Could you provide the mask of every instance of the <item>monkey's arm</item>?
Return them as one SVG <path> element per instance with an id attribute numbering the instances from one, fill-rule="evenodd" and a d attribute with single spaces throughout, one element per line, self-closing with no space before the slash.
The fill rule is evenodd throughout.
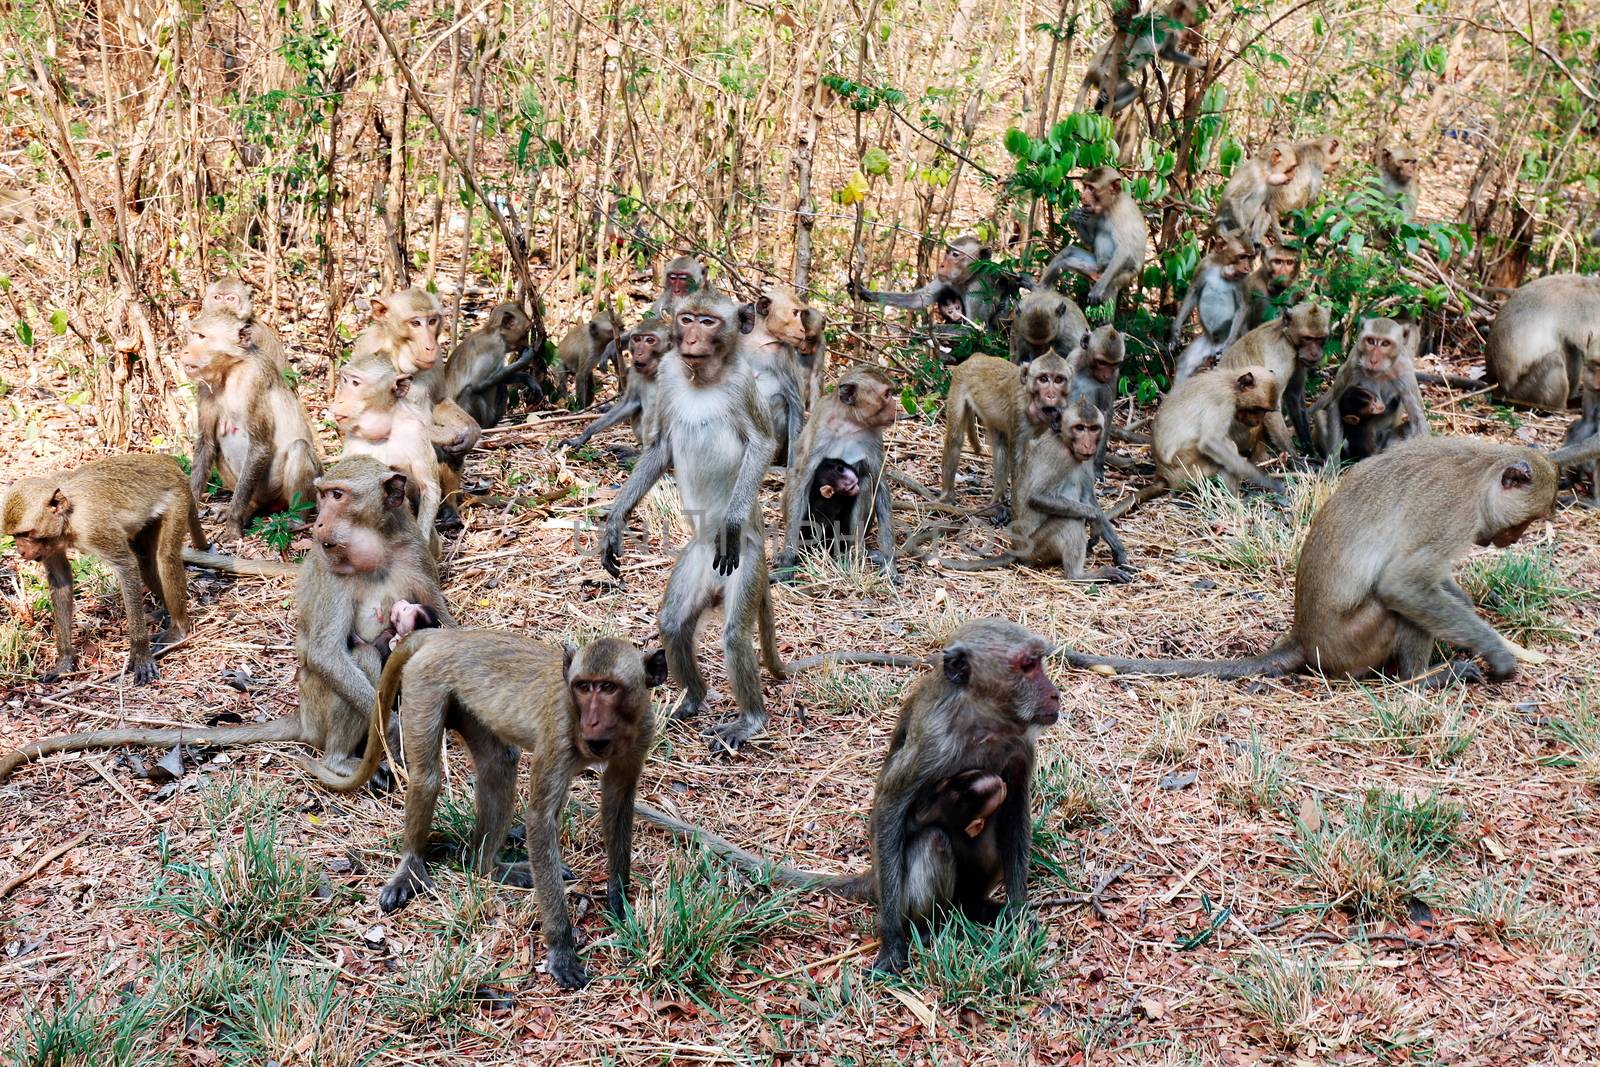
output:
<path id="1" fill-rule="evenodd" d="M 878 902 L 879 952 L 872 966 L 874 971 L 895 973 L 904 969 L 908 962 L 906 910 L 905 855 L 907 822 L 915 792 L 915 768 L 905 767 L 903 759 L 886 768 L 880 783 L 872 819 L 874 871 L 878 881 Z M 889 759 L 907 752 L 902 748 Z"/>
<path id="2" fill-rule="evenodd" d="M 636 387 L 629 385 L 623 396 L 611 409 L 593 422 L 585 430 L 575 437 L 565 439 L 558 443 L 562 447 L 575 448 L 584 446 L 596 435 L 642 412 L 643 404 Z"/>
<path id="3" fill-rule="evenodd" d="M 850 285 L 853 295 L 867 302 L 909 309 L 925 309 L 934 303 L 935 294 L 942 288 L 942 283 L 936 279 L 921 288 L 909 293 L 900 293 L 868 290 L 860 286 L 859 282 L 852 279 Z"/>
<path id="4" fill-rule="evenodd" d="M 228 535 L 233 538 L 244 537 L 244 521 L 250 517 L 258 489 L 269 476 L 274 458 L 274 443 L 270 419 L 259 417 L 249 429 L 249 446 L 243 469 L 239 472 L 228 511 L 226 526 Z"/>
<path id="5" fill-rule="evenodd" d="M 452 399 L 446 398 L 434 403 L 429 436 L 432 443 L 453 455 L 460 455 L 472 449 L 478 442 L 481 435 L 481 429 L 473 418 Z"/>
<path id="6" fill-rule="evenodd" d="M 997 842 L 1001 853 L 1004 887 L 1007 907 L 1015 909 L 1024 906 L 1027 900 L 1027 881 L 1032 833 L 1032 820 L 1030 802 L 1030 773 L 1025 773 L 1015 776 L 1020 780 L 1011 783 L 1000 809 L 993 815 L 997 822 Z"/>
<path id="7" fill-rule="evenodd" d="M 218 406 L 215 401 L 202 396 L 199 402 L 198 433 L 191 465 L 190 480 L 191 491 L 197 501 L 203 499 L 210 473 L 216 462 Z M 197 389 L 203 391 L 209 388 L 201 384 Z"/>
<path id="8" fill-rule="evenodd" d="M 1406 412 L 1410 427 L 1406 436 L 1429 436 L 1430 429 L 1414 370 L 1407 368 L 1399 375 L 1397 383 L 1400 390 L 1402 406 Z"/>
<path id="9" fill-rule="evenodd" d="M 44 564 L 49 587 L 58 662 L 43 677 L 48 682 L 75 669 L 76 663 L 72 640 L 74 594 L 72 570 L 66 554 L 64 550 L 45 557 Z"/>
<path id="10" fill-rule="evenodd" d="M 1473 606 L 1451 591 L 1459 589 L 1448 575 L 1441 581 L 1434 575 L 1407 569 L 1392 568 L 1381 575 L 1375 593 L 1385 606 L 1437 640 L 1470 650 L 1485 659 L 1494 680 L 1503 680 L 1515 674 L 1516 659 L 1505 639 L 1479 616 Z"/>
<path id="11" fill-rule="evenodd" d="M 358 708 L 374 708 L 377 694 L 372 681 L 350 653 L 350 637 L 354 632 L 354 601 L 348 596 L 321 597 L 325 609 L 308 618 L 309 630 L 301 647 L 302 666 L 315 674 L 347 703 Z"/>
<path id="12" fill-rule="evenodd" d="M 1277 494 L 1284 492 L 1282 480 L 1267 475 L 1242 455 L 1229 437 L 1223 435 L 1219 441 L 1206 436 L 1198 444 L 1198 449 L 1207 458 L 1238 478 Z"/>
<path id="13" fill-rule="evenodd" d="M 798 557 L 804 526 L 808 518 L 807 507 L 810 486 L 822 459 L 814 445 L 815 434 L 808 427 L 796 449 L 804 460 L 796 467 L 792 467 L 786 476 L 782 501 L 785 529 L 783 546 L 777 561 L 777 566 L 792 566 Z"/>
<path id="14" fill-rule="evenodd" d="M 1306 374 L 1303 368 L 1298 368 L 1292 376 L 1285 391 L 1284 400 L 1280 407 L 1287 407 L 1289 418 L 1293 424 L 1296 436 L 1309 449 L 1311 445 L 1311 436 L 1305 396 Z M 1289 447 L 1284 449 L 1289 454 L 1294 454 L 1292 439 Z"/>
<path id="15" fill-rule="evenodd" d="M 1184 298 L 1174 318 L 1168 347 L 1176 348 L 1180 341 L 1184 329 L 1198 302 L 1202 286 L 1200 280 L 1202 274 L 1197 272 L 1187 290 Z"/>
<path id="16" fill-rule="evenodd" d="M 1089 303 L 1098 304 L 1114 298 L 1123 286 L 1129 282 L 1136 273 L 1136 265 L 1143 252 L 1142 248 L 1134 250 L 1128 242 L 1119 242 L 1110 260 L 1102 270 L 1100 277 L 1086 297 Z"/>
<path id="17" fill-rule="evenodd" d="M 885 471 L 880 469 L 876 482 L 875 505 L 876 538 L 879 552 L 883 557 L 883 562 L 886 572 L 893 574 L 893 563 L 895 552 L 895 544 L 891 501 Z"/>
<path id="18" fill-rule="evenodd" d="M 518 376 L 531 365 L 539 353 L 530 346 L 521 351 L 515 359 L 498 368 L 484 379 L 479 388 L 486 388 L 500 386 L 508 383 Z"/>
<path id="19" fill-rule="evenodd" d="M 628 518 L 639 503 L 671 466 L 670 427 L 662 424 L 654 441 L 645 450 L 614 504 L 608 517 L 602 544 L 602 565 L 614 577 L 620 577 L 619 559 L 621 552 L 624 526 Z"/>
<path id="20" fill-rule="evenodd" d="M 1058 493 L 1037 493 L 1029 497 L 1028 503 L 1035 509 L 1051 516 L 1086 521 L 1096 521 L 1104 516 L 1101 510 L 1093 504 L 1086 504 L 1074 498 Z"/>

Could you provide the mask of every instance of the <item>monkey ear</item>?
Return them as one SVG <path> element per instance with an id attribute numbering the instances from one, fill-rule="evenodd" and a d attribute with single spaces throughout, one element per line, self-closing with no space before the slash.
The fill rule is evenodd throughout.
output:
<path id="1" fill-rule="evenodd" d="M 647 684 L 651 688 L 655 688 L 665 684 L 669 677 L 665 650 L 658 648 L 644 655 L 643 660 Z"/>
<path id="2" fill-rule="evenodd" d="M 570 672 L 572 664 L 577 655 L 579 650 L 577 645 L 570 639 L 564 639 L 562 643 L 563 663 L 563 677 L 567 676 Z"/>
<path id="3" fill-rule="evenodd" d="M 980 245 L 977 252 L 977 259 L 987 261 L 992 259 L 992 250 L 990 246 L 984 245 Z"/>
<path id="4" fill-rule="evenodd" d="M 755 305 L 755 313 L 760 317 L 765 318 L 770 314 L 772 303 L 771 296 L 764 294 L 757 298 Z"/>
<path id="5" fill-rule="evenodd" d="M 72 512 L 72 504 L 62 489 L 58 487 L 53 491 L 46 505 L 53 513 L 64 516 Z"/>
<path id="6" fill-rule="evenodd" d="M 942 670 L 944 678 L 952 685 L 964 686 L 970 681 L 971 669 L 967 652 L 960 648 L 952 648 L 944 651 L 942 658 Z"/>
<path id="7" fill-rule="evenodd" d="M 1082 336 L 1079 342 L 1079 347 L 1087 348 L 1090 342 L 1092 334 L 1088 331 L 1085 331 Z"/>
<path id="8" fill-rule="evenodd" d="M 756 313 L 754 305 L 750 304 L 744 304 L 739 307 L 737 315 L 740 334 L 750 334 L 754 328 Z"/>
<path id="9" fill-rule="evenodd" d="M 1508 490 L 1520 489 L 1531 485 L 1533 481 L 1533 473 L 1529 464 L 1525 461 L 1518 461 L 1503 468 L 1501 475 L 1501 488 Z"/>
<path id="10" fill-rule="evenodd" d="M 1255 383 L 1255 378 L 1253 372 L 1246 372 L 1238 377 L 1235 382 L 1235 390 L 1241 392 L 1254 387 Z"/>
<path id="11" fill-rule="evenodd" d="M 387 318 L 389 309 L 387 304 L 382 298 L 374 297 L 371 302 L 371 306 L 370 310 L 371 316 L 374 320 L 381 320 Z"/>
<path id="12" fill-rule="evenodd" d="M 406 496 L 407 476 L 403 473 L 396 471 L 392 471 L 389 475 L 385 477 L 382 483 L 383 493 L 383 506 L 385 510 L 395 510 L 406 505 Z"/>
<path id="13" fill-rule="evenodd" d="M 249 323 L 241 322 L 238 329 L 237 342 L 241 348 L 247 348 L 250 343 L 250 332 L 251 328 Z"/>
<path id="14" fill-rule="evenodd" d="M 853 383 L 842 383 L 837 387 L 836 394 L 840 402 L 848 406 L 855 406 L 857 395 L 857 384 Z"/>
<path id="15" fill-rule="evenodd" d="M 397 375 L 392 390 L 393 395 L 397 400 L 403 397 L 408 393 L 413 379 L 408 375 Z"/>

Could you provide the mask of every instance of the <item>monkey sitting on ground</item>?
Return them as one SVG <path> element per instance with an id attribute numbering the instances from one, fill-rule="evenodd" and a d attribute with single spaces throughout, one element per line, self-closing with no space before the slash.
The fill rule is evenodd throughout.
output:
<path id="1" fill-rule="evenodd" d="M 1104 478 L 1105 458 L 1109 440 L 1112 409 L 1115 402 L 1121 366 L 1125 360 L 1126 348 L 1122 335 L 1109 323 L 1082 335 L 1077 347 L 1067 359 L 1073 371 L 1067 401 L 1083 400 L 1099 411 L 1102 421 L 1102 431 L 1094 461 L 1094 475 L 1097 480 Z"/>
<path id="2" fill-rule="evenodd" d="M 993 455 L 993 488 L 991 501 L 996 507 L 1004 503 L 1008 486 L 1014 483 L 1030 435 L 1048 425 L 1049 414 L 1064 406 L 1073 369 L 1057 354 L 1045 354 L 1019 367 L 997 357 L 973 356 L 953 370 L 946 406 L 942 464 L 943 500 L 952 500 L 963 436 L 974 451 L 979 451 L 973 420 L 985 428 Z M 1010 521 L 1001 507 L 1000 523 Z"/>
<path id="3" fill-rule="evenodd" d="M 1367 408 L 1368 417 L 1355 423 L 1366 427 L 1369 435 L 1387 431 L 1386 436 L 1428 436 L 1429 430 L 1414 367 L 1414 357 L 1419 341 L 1417 326 L 1383 318 L 1364 319 L 1354 345 L 1331 385 L 1313 406 L 1311 416 L 1314 421 L 1321 417 L 1322 455 L 1337 463 L 1349 412 L 1343 407 L 1342 394 L 1359 381 L 1372 393 L 1374 403 Z M 1379 416 L 1370 412 L 1379 404 L 1386 414 L 1396 400 L 1407 417 L 1402 424 L 1391 418 L 1382 419 L 1384 426 L 1373 425 Z M 1362 448 L 1376 441 L 1362 441 Z M 1340 417 L 1331 416 L 1336 409 Z"/>
<path id="4" fill-rule="evenodd" d="M 800 437 L 782 496 L 785 542 L 775 566 L 783 578 L 791 575 L 801 549 L 813 543 L 829 551 L 844 543 L 893 577 L 895 546 L 891 503 L 886 476 L 883 434 L 898 417 L 898 399 L 892 379 L 880 368 L 858 365 L 846 372 L 831 395 L 824 397 L 814 408 Z M 877 527 L 877 552 L 865 553 L 865 536 L 868 523 L 875 520 Z M 859 482 L 854 492 L 849 487 L 852 478 Z"/>
<path id="5" fill-rule="evenodd" d="M 443 470 L 447 469 L 436 454 L 436 447 L 454 438 L 454 430 L 428 422 L 419 408 L 404 402 L 414 385 L 412 379 L 399 375 L 391 363 L 377 356 L 354 357 L 342 368 L 330 412 L 343 437 L 344 456 L 367 455 L 405 474 L 407 491 L 415 507 L 418 525 L 435 546 L 438 538 L 434 528 L 443 498 Z"/>
<path id="6" fill-rule="evenodd" d="M 1038 285 L 1024 295 L 1012 316 L 1010 349 L 1013 362 L 1026 363 L 1038 356 L 1051 352 L 1067 358 L 1088 328 L 1084 313 L 1073 301 L 1048 286 Z"/>
<path id="7" fill-rule="evenodd" d="M 1089 304 L 1113 303 L 1124 287 L 1137 282 L 1143 263 L 1148 235 L 1147 225 L 1137 203 L 1124 191 L 1122 177 L 1114 168 L 1101 166 L 1091 169 L 1080 179 L 1081 205 L 1072 214 L 1070 219 L 1087 248 L 1069 245 L 1056 255 L 1045 268 L 1040 284 L 1049 287 L 1066 269 L 1082 274 L 1095 281 L 1086 298 Z"/>
<path id="8" fill-rule="evenodd" d="M 802 426 L 804 406 L 798 375 L 798 348 L 806 339 L 802 319 L 805 308 L 791 287 L 771 286 L 753 303 L 740 309 L 739 357 L 754 375 L 758 394 L 768 409 L 778 442 L 774 463 L 788 466 Z"/>
<path id="9" fill-rule="evenodd" d="M 1487 334 L 1485 352 L 1487 372 L 1501 396 L 1510 401 L 1553 411 L 1565 411 L 1574 400 L 1581 398 L 1585 420 L 1600 409 L 1600 278 L 1576 274 L 1561 274 L 1535 279 L 1516 290 L 1501 308 Z"/>
<path id="10" fill-rule="evenodd" d="M 1298 161 L 1294 146 L 1285 141 L 1267 145 L 1259 155 L 1240 161 L 1232 173 L 1221 197 L 1215 222 L 1215 231 L 1219 236 L 1235 238 L 1251 249 L 1261 244 L 1265 235 L 1276 227 L 1276 219 L 1270 206 L 1272 193 L 1290 182 L 1295 175 Z"/>
<path id="11" fill-rule="evenodd" d="M 558 347 L 559 368 L 555 391 L 558 396 L 567 396 L 569 383 L 573 383 L 573 396 L 579 410 L 588 408 L 593 401 L 595 373 L 600 370 L 609 351 L 620 385 L 625 386 L 625 373 L 613 346 L 620 332 L 620 325 L 614 312 L 606 308 L 595 313 L 587 323 L 574 326 L 563 338 Z"/>
<path id="12" fill-rule="evenodd" d="M 988 329 L 999 306 L 994 293 L 993 279 L 978 270 L 976 264 L 991 261 L 992 249 L 974 236 L 964 235 L 948 244 L 932 279 L 925 285 L 910 293 L 866 290 L 852 273 L 848 283 L 848 292 L 855 299 L 896 307 L 919 310 L 939 304 L 942 311 L 950 302 L 944 290 L 953 289 L 959 298 L 960 313 L 965 320 Z"/>
<path id="13" fill-rule="evenodd" d="M 1280 244 L 1270 244 L 1264 250 L 1261 264 L 1246 279 L 1244 284 L 1246 308 L 1245 331 L 1253 330 L 1273 318 L 1273 301 L 1290 289 L 1298 279 L 1300 264 L 1299 253 Z"/>
<path id="14" fill-rule="evenodd" d="M 440 364 L 439 334 L 444 313 L 437 297 L 421 288 L 409 288 L 387 296 L 374 298 L 371 305 L 372 322 L 355 341 L 350 364 L 381 357 L 394 367 L 397 377 L 408 379 L 411 385 L 401 398 L 401 404 L 414 410 L 419 421 L 438 428 L 436 445 L 453 461 L 444 491 L 446 495 L 452 492 L 461 457 L 478 443 L 482 429 L 447 391 L 445 370 Z"/>
<path id="15" fill-rule="evenodd" d="M 1311 441 L 1309 418 L 1305 398 L 1305 383 L 1308 373 L 1321 363 L 1325 343 L 1330 332 L 1328 307 L 1307 302 L 1293 306 L 1282 316 L 1247 333 L 1223 353 L 1216 369 L 1233 375 L 1248 367 L 1265 366 L 1281 386 L 1280 399 L 1298 436 L 1309 449 Z M 1287 454 L 1293 454 L 1295 445 L 1281 411 L 1273 411 L 1265 422 L 1266 433 L 1273 445 Z"/>
<path id="16" fill-rule="evenodd" d="M 1533 521 L 1551 513 L 1557 489 L 1556 469 L 1548 458 L 1530 449 L 1475 440 L 1431 437 L 1406 441 L 1344 473 L 1334 494 L 1312 520 L 1295 572 L 1294 622 L 1289 633 L 1271 651 L 1252 658 L 1229 660 L 1143 660 L 1065 653 L 1074 667 L 1105 666 L 1124 672 L 1232 678 L 1281 675 L 1304 669 L 1354 677 L 1384 670 L 1405 681 L 1427 674 L 1436 641 L 1482 656 L 1494 680 L 1510 679 L 1516 669 L 1516 651 L 1475 611 L 1470 598 L 1451 577 L 1452 567 L 1475 546 L 1507 547 L 1517 541 Z M 1452 662 L 1445 677 L 1467 681 L 1483 680 L 1475 664 Z"/>
<path id="17" fill-rule="evenodd" d="M 302 743 L 322 751 L 330 767 L 347 768 L 357 764 L 374 701 L 385 635 L 431 617 L 438 625 L 454 626 L 439 587 L 435 564 L 406 505 L 405 477 L 367 456 L 342 458 L 313 484 L 319 512 L 311 530 L 312 549 L 298 568 L 296 637 L 298 704 L 296 713 L 265 723 L 210 728 L 106 730 L 58 736 L 25 746 L 0 759 L 0 782 L 19 766 L 44 754 L 132 745 L 170 746 L 176 744 L 233 745 L 269 741 Z M 401 601 L 427 611 L 395 611 Z M 145 484 L 137 478 L 123 477 L 120 484 Z M 132 456 L 106 462 L 161 458 Z"/>
<path id="18" fill-rule="evenodd" d="M 526 371 L 537 355 L 531 347 L 525 348 L 532 321 L 523 309 L 515 303 L 501 303 L 492 310 L 486 322 L 463 339 L 447 359 L 444 370 L 444 392 L 484 430 L 497 425 L 504 419 L 508 403 L 510 383 L 517 383 L 536 396 L 542 391 Z M 508 362 L 506 356 L 518 354 Z"/>
<path id="19" fill-rule="evenodd" d="M 1068 580 L 1122 582 L 1131 580 L 1126 551 L 1096 499 L 1093 461 L 1100 448 L 1103 426 L 1102 414 L 1084 398 L 1078 398 L 1050 416 L 1049 432 L 1035 435 L 1030 441 L 1013 502 L 1012 547 L 1008 552 L 979 559 L 945 559 L 941 565 L 952 570 L 981 570 L 1017 564 L 1061 566 Z M 1113 557 L 1113 565 L 1089 571 L 1084 568 L 1091 529 L 1104 540 Z"/>
<path id="20" fill-rule="evenodd" d="M 564 439 L 558 443 L 562 448 L 582 448 L 596 435 L 626 419 L 630 421 L 636 442 L 641 448 L 646 447 L 654 440 L 657 430 L 657 379 L 660 362 L 671 348 L 671 330 L 669 324 L 648 317 L 626 334 L 626 345 L 630 352 L 631 368 L 622 397 L 606 412 L 575 437 Z"/>
<path id="21" fill-rule="evenodd" d="M 1378 162 L 1379 178 L 1384 192 L 1398 201 L 1403 216 L 1407 222 L 1415 219 L 1419 195 L 1418 171 L 1420 158 L 1417 149 L 1402 145 L 1388 145 L 1380 150 Z"/>
<path id="22" fill-rule="evenodd" d="M 302 406 L 268 356 L 256 349 L 250 324 L 224 313 L 203 313 L 190 327 L 190 336 L 180 358 L 186 374 L 194 381 L 200 414 L 189 487 L 197 499 L 203 494 L 214 465 L 225 487 L 234 491 L 225 522 L 228 539 L 243 538 L 245 523 L 256 514 L 287 510 L 297 498 L 309 504 L 311 483 L 323 468 Z"/>
<path id="23" fill-rule="evenodd" d="M 208 285 L 202 300 L 201 316 L 217 313 L 226 314 L 246 324 L 249 332 L 248 344 L 241 338 L 241 346 L 256 349 L 278 372 L 288 368 L 289 362 L 284 346 L 274 332 L 254 317 L 252 296 L 248 287 L 238 276 L 229 276 L 217 280 Z"/>
<path id="24" fill-rule="evenodd" d="M 1198 311 L 1201 331 L 1180 353 L 1175 361 L 1173 382 L 1181 381 L 1221 356 L 1244 332 L 1246 319 L 1245 279 L 1252 272 L 1254 249 L 1236 235 L 1223 233 L 1216 238 L 1210 251 L 1197 268 L 1173 322 L 1168 350 L 1176 351 L 1191 314 Z"/>
<path id="25" fill-rule="evenodd" d="M 574 777 L 585 768 L 601 769 L 601 819 L 607 856 L 607 909 L 616 918 L 624 914 L 630 874 L 635 791 L 654 733 L 649 690 L 666 680 L 666 656 L 661 650 L 645 656 L 628 641 L 606 637 L 577 650 L 563 650 L 515 635 L 484 630 L 427 631 L 410 636 L 388 659 L 375 700 L 363 763 L 348 775 L 333 774 L 309 760 L 305 766 L 325 784 L 341 792 L 357 789 L 375 773 L 396 694 L 403 689 L 399 713 L 408 777 L 403 855 L 394 875 L 378 895 L 379 907 L 388 914 L 434 885 L 424 862 L 441 780 L 441 752 L 446 729 L 456 729 L 468 747 L 476 774 L 477 819 L 469 847 L 481 876 L 496 875 L 496 860 L 516 811 L 516 783 L 519 749 L 532 756 L 525 821 L 528 862 L 505 869 L 504 881 L 535 890 L 548 953 L 547 972 L 564 989 L 580 988 L 590 979 L 577 954 L 572 924 L 566 908 L 559 849 L 560 823 Z"/>

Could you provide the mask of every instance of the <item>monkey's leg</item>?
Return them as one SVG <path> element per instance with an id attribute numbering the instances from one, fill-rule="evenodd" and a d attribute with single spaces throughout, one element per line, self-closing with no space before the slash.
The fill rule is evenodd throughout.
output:
<path id="1" fill-rule="evenodd" d="M 187 507 L 181 511 L 173 509 L 161 521 L 153 564 L 158 573 L 158 581 L 150 587 L 165 606 L 169 619 L 168 627 L 159 639 L 164 645 L 183 639 L 190 631 L 190 621 L 187 608 L 187 587 L 183 559 L 183 549 L 188 533 Z"/>
<path id="2" fill-rule="evenodd" d="M 319 736 L 306 742 L 322 747 L 325 765 L 347 775 L 359 765 L 368 734 L 369 720 L 372 712 L 370 700 L 365 706 L 352 704 L 314 672 L 302 672 L 301 689 L 302 720 L 319 723 Z M 383 666 L 379 650 L 372 645 L 356 644 L 349 648 L 348 655 L 362 675 L 376 685 Z M 400 753 L 402 740 L 399 715 L 392 715 L 387 739 L 391 752 Z M 392 786 L 392 780 L 385 779 L 383 786 Z M 315 717 L 304 714 L 315 711 Z"/>
<path id="3" fill-rule="evenodd" d="M 1524 371 L 1516 380 L 1502 383 L 1503 393 L 1507 398 L 1554 411 L 1560 411 L 1566 408 L 1571 395 L 1571 386 L 1568 378 L 1567 363 L 1563 352 L 1556 349 L 1528 362 Z"/>
<path id="4" fill-rule="evenodd" d="M 695 641 L 700 617 L 715 599 L 717 589 L 710 566 L 711 546 L 696 539 L 685 548 L 670 576 L 659 612 L 658 623 L 671 677 L 685 692 L 684 699 L 673 717 L 677 719 L 693 718 L 704 710 L 706 684 L 696 658 Z"/>
<path id="5" fill-rule="evenodd" d="M 740 712 L 738 719 L 713 727 L 709 734 L 712 752 L 735 752 L 765 727 L 769 716 L 764 706 L 760 674 L 753 639 L 767 582 L 764 552 L 760 541 L 746 534 L 740 566 L 726 580 L 723 601 L 725 619 L 722 640 L 727 672 Z"/>
<path id="6" fill-rule="evenodd" d="M 1183 381 L 1201 369 L 1214 354 L 1214 347 L 1202 328 L 1201 334 L 1196 337 L 1184 348 L 1175 365 L 1173 384 Z"/>
<path id="7" fill-rule="evenodd" d="M 130 647 L 127 668 L 135 683 L 145 684 L 158 678 L 158 670 L 151 654 L 146 617 L 142 601 L 142 583 L 138 575 L 139 570 L 137 554 L 131 546 L 103 555 L 103 559 L 116 573 L 126 616 Z"/>
<path id="8" fill-rule="evenodd" d="M 613 917 L 622 918 L 626 907 L 631 869 L 631 849 L 633 836 L 636 788 L 641 768 L 637 761 L 629 759 L 626 763 L 610 762 L 601 778 L 601 815 L 607 855 L 607 909 Z M 642 752 L 649 746 L 648 737 L 640 739 L 638 750 Z"/>
<path id="9" fill-rule="evenodd" d="M 468 845 L 468 854 L 479 874 L 488 878 L 496 873 L 496 861 L 516 812 L 517 767 L 520 753 L 516 747 L 508 744 L 494 734 L 469 712 L 453 716 L 453 723 L 469 750 L 475 774 L 476 821 Z M 529 885 L 526 864 L 505 868 L 502 881 L 525 888 Z M 512 873 L 520 869 L 521 877 Z"/>
<path id="10" fill-rule="evenodd" d="M 1467 604 L 1449 590 L 1456 587 L 1452 581 L 1427 585 L 1415 576 L 1402 573 L 1393 577 L 1386 575 L 1380 580 L 1376 593 L 1383 605 L 1435 640 L 1468 649 L 1482 657 L 1489 666 L 1490 677 L 1496 681 L 1505 680 L 1516 672 L 1516 659 L 1503 638 Z"/>
<path id="11" fill-rule="evenodd" d="M 403 736 L 408 779 L 405 801 L 405 825 L 402 857 L 391 880 L 380 891 L 378 901 L 381 911 L 388 913 L 402 907 L 421 891 L 433 889 L 433 882 L 426 869 L 426 856 L 432 820 L 441 786 L 441 766 L 447 691 L 423 677 L 405 679 L 411 686 L 403 693 L 397 715 L 403 722 Z"/>
<path id="12" fill-rule="evenodd" d="M 572 925 L 566 908 L 559 850 L 559 832 L 560 818 L 570 786 L 570 767 L 564 754 L 543 753 L 544 759 L 533 760 L 529 775 L 529 802 L 526 812 L 526 839 L 530 866 L 548 953 L 546 963 L 548 973 L 562 988 L 577 989 L 588 983 L 590 977 L 578 958 Z"/>
<path id="13" fill-rule="evenodd" d="M 910 835 L 906 849 L 906 866 L 904 906 L 906 917 L 912 923 L 924 922 L 932 918 L 938 908 L 956 898 L 958 875 L 948 835 L 939 827 L 929 827 Z"/>
<path id="14" fill-rule="evenodd" d="M 53 682 L 76 669 L 75 653 L 72 641 L 74 602 L 74 587 L 70 563 L 64 551 L 46 557 L 44 561 L 50 592 L 57 657 L 55 665 L 41 676 L 44 682 Z"/>

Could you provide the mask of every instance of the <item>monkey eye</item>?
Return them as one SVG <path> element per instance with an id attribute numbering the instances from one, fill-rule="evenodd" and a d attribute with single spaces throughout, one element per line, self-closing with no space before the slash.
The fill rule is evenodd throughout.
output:
<path id="1" fill-rule="evenodd" d="M 595 688 L 604 694 L 613 694 L 618 690 L 618 686 L 614 681 L 608 680 L 604 680 L 595 684 Z"/>
<path id="2" fill-rule="evenodd" d="M 336 488 L 327 490 L 327 495 L 332 499 L 336 501 L 343 499 L 343 490 Z"/>

